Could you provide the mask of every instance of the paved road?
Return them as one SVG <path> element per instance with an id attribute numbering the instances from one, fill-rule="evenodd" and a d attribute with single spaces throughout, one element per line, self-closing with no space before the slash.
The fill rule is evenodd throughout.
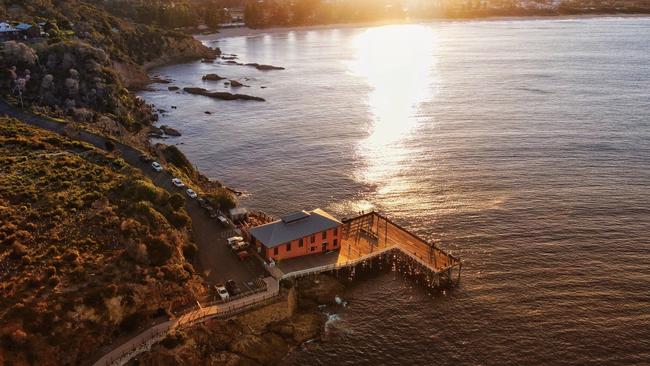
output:
<path id="1" fill-rule="evenodd" d="M 187 198 L 186 209 L 192 220 L 193 239 L 199 248 L 197 260 L 195 266 L 211 284 L 223 282 L 229 279 L 239 282 L 242 289 L 246 289 L 245 282 L 266 275 L 264 267 L 252 258 L 245 262 L 240 262 L 236 256 L 232 254 L 225 244 L 231 230 L 222 227 L 216 222 L 210 219 L 196 201 Z M 123 159 L 129 164 L 137 168 L 158 186 L 170 192 L 179 192 L 185 196 L 183 191 L 171 183 L 172 176 L 166 171 L 160 173 L 153 171 L 149 163 L 143 162 L 139 159 L 143 152 L 133 147 L 114 141 L 115 150 L 119 151 Z M 28 124 L 60 134 L 64 134 L 69 127 L 65 124 L 37 116 L 18 110 L 7 104 L 4 100 L 0 100 L 0 115 L 6 115 L 20 120 Z M 72 138 L 89 143 L 105 151 L 108 138 L 85 131 L 77 131 Z"/>

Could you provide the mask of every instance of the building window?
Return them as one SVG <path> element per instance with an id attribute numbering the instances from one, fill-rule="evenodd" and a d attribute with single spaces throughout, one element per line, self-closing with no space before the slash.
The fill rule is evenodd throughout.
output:
<path id="1" fill-rule="evenodd" d="M 316 247 L 311 247 L 310 250 L 312 252 L 314 252 L 316 249 Z"/>
<path id="2" fill-rule="evenodd" d="M 286 244 L 286 251 L 291 251 L 291 242 L 290 242 Z"/>
<path id="3" fill-rule="evenodd" d="M 338 236 L 338 232 L 339 230 L 337 227 L 335 230 L 334 228 L 333 234 L 334 236 Z"/>
<path id="4" fill-rule="evenodd" d="M 335 248 L 338 244 L 338 240 L 336 239 L 334 239 L 333 244 L 333 245 Z"/>
<path id="5" fill-rule="evenodd" d="M 300 239 L 299 240 L 299 247 L 303 247 L 304 243 L 302 238 Z"/>
<path id="6" fill-rule="evenodd" d="M 315 241 L 315 235 L 312 235 L 311 238 L 311 243 L 314 243 Z"/>
<path id="7" fill-rule="evenodd" d="M 274 255 L 276 255 L 277 256 L 279 252 L 278 249 L 278 247 L 275 247 L 274 250 Z"/>
<path id="8" fill-rule="evenodd" d="M 327 231 L 323 231 L 322 234 L 322 239 L 326 239 L 326 237 Z"/>

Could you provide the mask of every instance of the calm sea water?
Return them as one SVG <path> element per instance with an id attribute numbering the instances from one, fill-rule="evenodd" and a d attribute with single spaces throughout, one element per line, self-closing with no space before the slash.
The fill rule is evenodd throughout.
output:
<path id="1" fill-rule="evenodd" d="M 433 297 L 393 273 L 353 285 L 343 296 L 351 303 L 328 326 L 324 341 L 289 355 L 284 365 L 650 365 L 650 18 L 602 19 L 451 22 L 379 27 L 290 31 L 206 41 L 240 57 L 240 61 L 266 63 L 287 67 L 284 71 L 261 72 L 249 67 L 194 63 L 165 67 L 155 71 L 172 77 L 175 85 L 224 89 L 222 82 L 201 82 L 202 74 L 212 72 L 250 84 L 239 92 L 265 97 L 266 103 L 220 101 L 166 91 L 166 84 L 155 87 L 162 91 L 142 93 L 147 100 L 171 112 L 162 121 L 179 129 L 184 136 L 166 142 L 177 144 L 202 171 L 248 193 L 242 204 L 277 214 L 297 209 L 321 207 L 342 216 L 360 210 L 377 209 L 464 259 L 462 286 L 445 296 Z"/>

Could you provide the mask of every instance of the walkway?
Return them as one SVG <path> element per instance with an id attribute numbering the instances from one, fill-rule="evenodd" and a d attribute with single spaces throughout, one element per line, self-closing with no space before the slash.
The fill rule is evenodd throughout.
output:
<path id="1" fill-rule="evenodd" d="M 270 277 L 263 280 L 267 283 L 266 291 L 228 302 L 205 306 L 188 312 L 176 318 L 157 325 L 139 334 L 124 344 L 116 348 L 93 364 L 95 366 L 123 365 L 137 355 L 150 349 L 152 345 L 163 339 L 168 332 L 183 329 L 207 320 L 215 318 L 226 318 L 263 304 L 277 298 L 279 293 L 279 286 L 278 281 Z"/>

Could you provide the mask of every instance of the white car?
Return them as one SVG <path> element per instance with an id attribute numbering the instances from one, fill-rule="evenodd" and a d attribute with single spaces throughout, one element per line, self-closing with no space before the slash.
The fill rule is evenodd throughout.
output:
<path id="1" fill-rule="evenodd" d="M 191 189 L 187 189 L 186 192 L 187 195 L 192 199 L 198 198 L 196 197 L 198 196 L 196 192 Z"/>
<path id="2" fill-rule="evenodd" d="M 243 240 L 245 239 L 240 236 L 234 236 L 229 238 L 225 241 L 227 242 L 228 246 L 231 246 L 236 243 L 241 241 L 245 241 Z"/>
<path id="3" fill-rule="evenodd" d="M 220 223 L 224 226 L 228 226 L 229 222 L 228 222 L 227 218 L 223 217 L 225 216 L 219 215 L 217 218 Z"/>
<path id="4" fill-rule="evenodd" d="M 238 242 L 232 245 L 231 246 L 231 250 L 233 250 L 235 252 L 239 252 L 247 249 L 248 247 L 248 243 L 243 241 L 242 242 Z"/>
<path id="5" fill-rule="evenodd" d="M 228 300 L 230 296 L 225 286 L 221 285 L 216 285 L 215 288 L 219 296 L 222 301 L 226 301 Z"/>
<path id="6" fill-rule="evenodd" d="M 163 169 L 161 165 L 157 162 L 154 161 L 151 165 L 152 169 L 157 172 L 161 172 Z"/>
<path id="7" fill-rule="evenodd" d="M 171 180 L 174 185 L 175 186 L 181 188 L 185 187 L 184 183 L 178 178 L 174 178 Z"/>
<path id="8" fill-rule="evenodd" d="M 228 246 L 232 246 L 234 244 L 239 242 L 243 242 L 244 241 L 243 237 L 239 236 L 235 236 L 227 239 L 227 244 Z"/>

